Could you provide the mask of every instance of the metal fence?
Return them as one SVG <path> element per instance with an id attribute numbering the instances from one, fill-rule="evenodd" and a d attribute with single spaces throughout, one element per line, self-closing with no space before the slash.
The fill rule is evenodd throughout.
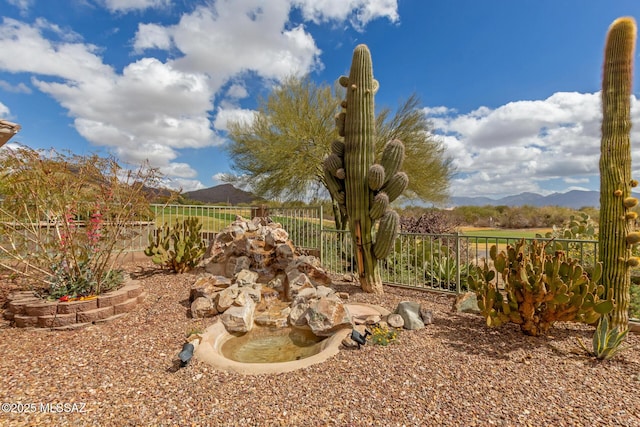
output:
<path id="1" fill-rule="evenodd" d="M 523 239 L 518 238 L 466 236 L 459 234 L 428 234 L 400 233 L 395 243 L 394 249 L 387 259 L 378 261 L 383 282 L 391 285 L 451 293 L 457 293 L 467 290 L 467 278 L 475 266 L 482 266 L 486 261 L 491 263 L 489 253 L 492 246 L 496 246 L 497 250 L 504 250 L 508 244 L 513 244 Z M 321 257 L 322 265 L 331 272 L 341 274 L 356 272 L 353 244 L 348 232 L 323 229 Z M 589 240 L 535 239 L 535 240 L 548 242 L 554 250 L 564 250 L 569 257 L 578 260 L 585 269 L 591 268 L 596 262 L 598 242 Z M 528 243 L 534 239 L 525 239 Z"/>
<path id="2" fill-rule="evenodd" d="M 484 262 L 490 262 L 489 251 L 494 244 L 500 251 L 522 239 L 517 237 L 469 236 L 458 234 L 428 234 L 400 233 L 395 243 L 394 249 L 387 259 L 378 261 L 383 282 L 392 285 L 450 293 L 458 293 L 467 289 L 467 277 L 473 270 L 473 266 L 482 266 Z M 229 225 L 239 216 L 249 219 L 258 216 L 269 216 L 272 220 L 281 224 L 298 248 L 318 255 L 324 267 L 332 273 L 343 274 L 356 272 L 353 243 L 348 232 L 333 229 L 333 221 L 324 221 L 321 207 L 309 207 L 291 208 L 182 205 L 152 205 L 156 226 L 159 227 L 166 223 L 171 224 L 189 217 L 197 217 L 203 225 L 202 238 L 207 241 L 213 238 L 215 234 Z M 561 249 L 587 269 L 596 263 L 598 241 L 585 240 L 541 239 L 537 241 L 549 241 L 555 249 Z"/>
<path id="3" fill-rule="evenodd" d="M 255 207 L 221 206 L 189 205 L 152 205 L 152 211 L 155 216 L 155 224 L 158 229 L 165 224 L 172 225 L 189 217 L 197 217 L 203 226 L 201 232 L 202 238 L 207 242 L 223 229 L 228 226 L 240 216 L 246 219 L 257 217 L 269 216 L 273 221 L 280 223 L 289 234 L 290 239 L 300 248 L 304 250 L 315 250 L 319 248 L 322 225 L 322 207 L 311 207 L 289 208 L 278 207 L 274 208 L 265 206 Z M 131 250 L 141 250 L 132 246 Z"/>

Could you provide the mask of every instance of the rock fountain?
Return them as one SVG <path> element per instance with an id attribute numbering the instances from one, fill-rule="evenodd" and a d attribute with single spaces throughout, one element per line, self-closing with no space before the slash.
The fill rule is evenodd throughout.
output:
<path id="1" fill-rule="evenodd" d="M 341 345 L 357 346 L 350 338 L 351 331 L 358 325 L 377 323 L 390 313 L 384 308 L 365 304 L 349 304 L 347 294 L 338 293 L 329 287 L 331 279 L 316 257 L 297 253 L 294 245 L 281 225 L 266 218 L 245 219 L 238 216 L 232 224 L 217 234 L 210 247 L 205 264 L 206 273 L 199 277 L 192 287 L 190 295 L 192 317 L 199 318 L 218 316 L 217 320 L 202 333 L 190 338 L 196 345 L 195 356 L 218 368 L 247 374 L 285 372 L 322 362 L 337 353 Z"/>

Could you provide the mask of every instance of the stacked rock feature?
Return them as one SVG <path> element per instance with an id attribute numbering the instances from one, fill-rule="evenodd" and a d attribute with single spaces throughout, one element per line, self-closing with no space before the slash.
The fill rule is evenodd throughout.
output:
<path id="1" fill-rule="evenodd" d="M 316 257 L 297 254 L 294 245 L 281 225 L 266 218 L 255 218 L 250 221 L 238 216 L 232 224 L 217 234 L 211 246 L 209 257 L 205 264 L 206 273 L 197 279 L 191 290 L 190 298 L 192 316 L 198 318 L 218 315 L 229 332 L 248 332 L 254 325 L 277 327 L 293 326 L 312 330 L 317 336 L 330 336 L 338 329 L 352 326 L 352 319 L 339 295 L 325 285 L 332 283 L 330 277 L 320 266 L 320 262 Z"/>

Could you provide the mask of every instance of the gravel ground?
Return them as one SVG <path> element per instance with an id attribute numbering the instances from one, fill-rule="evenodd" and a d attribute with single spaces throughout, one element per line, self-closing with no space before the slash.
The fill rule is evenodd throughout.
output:
<path id="1" fill-rule="evenodd" d="M 610 361 L 600 362 L 585 356 L 577 347 L 576 336 L 589 341 L 593 330 L 583 325 L 561 323 L 551 330 L 552 337 L 526 337 L 512 324 L 497 330 L 487 329 L 479 316 L 452 313 L 450 297 L 389 287 L 381 297 L 362 293 L 356 285 L 342 282 L 334 287 L 350 294 L 350 301 L 377 304 L 391 310 L 403 299 L 422 302 L 434 311 L 434 323 L 419 331 L 402 331 L 397 343 L 386 347 L 368 345 L 359 350 L 344 350 L 324 363 L 289 373 L 253 376 L 218 371 L 195 358 L 186 368 L 177 369 L 176 357 L 188 330 L 210 324 L 188 318 L 188 296 L 195 274 L 174 275 L 162 272 L 144 261 L 129 268 L 133 277 L 140 279 L 150 295 L 136 311 L 109 323 L 71 331 L 18 330 L 0 322 L 0 403 L 13 403 L 13 412 L 0 412 L 0 426 L 127 426 L 491 426 L 640 426 L 640 335 L 631 335 L 627 342 L 636 346 Z M 0 283 L 0 307 L 12 285 L 6 281 Z"/>

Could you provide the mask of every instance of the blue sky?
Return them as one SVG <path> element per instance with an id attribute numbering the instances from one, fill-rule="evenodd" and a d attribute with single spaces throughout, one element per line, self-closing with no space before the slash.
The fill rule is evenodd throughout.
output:
<path id="1" fill-rule="evenodd" d="M 498 197 L 528 191 L 544 194 L 579 189 L 598 189 L 601 65 L 607 27 L 619 16 L 640 17 L 640 3 L 636 0 L 396 0 L 0 0 L 0 118 L 20 123 L 22 131 L 11 140 L 36 148 L 69 149 L 76 153 L 110 153 L 133 165 L 147 159 L 165 173 L 171 185 L 187 191 L 219 184 L 218 175 L 232 170 L 224 149 L 227 120 L 251 117 L 258 96 L 265 96 L 276 83 L 291 73 L 309 73 L 314 81 L 331 84 L 348 71 L 354 46 L 365 42 L 372 52 L 375 76 L 381 84 L 375 103 L 392 108 L 415 92 L 420 96 L 424 109 L 449 156 L 453 158 L 457 173 L 451 184 L 451 195 Z M 634 176 L 640 176 L 640 147 L 633 146 Z M 640 122 L 640 109 L 634 97 L 632 112 L 635 122 Z M 633 141 L 640 141 L 640 127 L 634 128 Z"/>

